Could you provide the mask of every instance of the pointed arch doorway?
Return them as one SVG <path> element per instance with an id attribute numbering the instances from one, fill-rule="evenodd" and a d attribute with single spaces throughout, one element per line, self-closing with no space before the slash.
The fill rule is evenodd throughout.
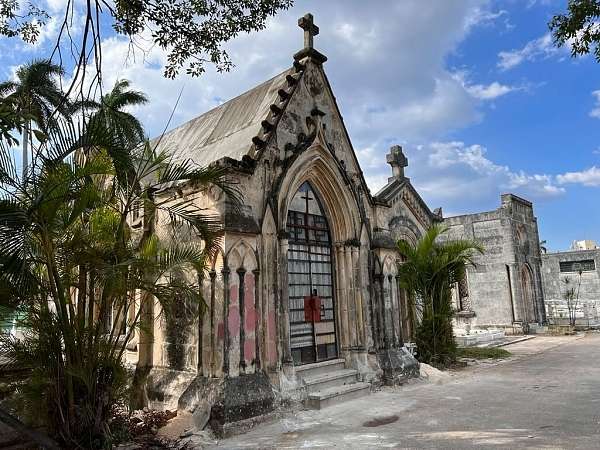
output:
<path id="1" fill-rule="evenodd" d="M 319 200 L 310 183 L 304 182 L 294 196 L 288 208 L 287 227 L 289 243 L 287 259 L 288 264 L 290 339 L 291 354 L 295 365 L 309 364 L 338 357 L 335 316 L 332 259 L 332 247 L 330 229 Z M 315 297 L 318 301 L 312 302 Z"/>

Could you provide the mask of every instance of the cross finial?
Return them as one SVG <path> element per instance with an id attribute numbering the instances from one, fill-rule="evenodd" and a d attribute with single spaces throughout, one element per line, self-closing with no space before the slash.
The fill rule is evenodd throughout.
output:
<path id="1" fill-rule="evenodd" d="M 390 153 L 386 157 L 387 162 L 392 168 L 393 176 L 390 180 L 397 178 L 404 178 L 404 168 L 408 166 L 408 160 L 404 154 L 402 147 L 398 145 L 395 145 L 390 148 Z"/>
<path id="2" fill-rule="evenodd" d="M 319 27 L 314 24 L 314 18 L 312 14 L 308 13 L 298 20 L 298 26 L 304 30 L 304 48 L 313 48 L 314 42 L 314 36 L 319 35 Z"/>

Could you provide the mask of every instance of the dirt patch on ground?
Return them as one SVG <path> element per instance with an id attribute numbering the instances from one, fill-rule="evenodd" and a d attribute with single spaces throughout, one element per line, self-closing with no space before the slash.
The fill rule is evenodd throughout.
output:
<path id="1" fill-rule="evenodd" d="M 399 417 L 396 415 L 391 415 L 393 416 L 377 417 L 371 420 L 364 422 L 363 425 L 365 427 L 376 427 L 393 423 L 397 421 L 398 421 Z"/>

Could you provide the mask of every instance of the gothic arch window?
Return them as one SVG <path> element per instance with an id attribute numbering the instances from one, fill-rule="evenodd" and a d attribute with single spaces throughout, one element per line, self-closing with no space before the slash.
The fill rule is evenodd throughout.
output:
<path id="1" fill-rule="evenodd" d="M 287 219 L 287 229 L 289 236 L 288 262 L 290 340 L 291 352 L 295 364 L 305 364 L 330 359 L 337 357 L 337 350 L 335 325 L 332 259 L 330 228 L 318 197 L 310 184 L 306 181 L 300 187 L 290 202 Z"/>

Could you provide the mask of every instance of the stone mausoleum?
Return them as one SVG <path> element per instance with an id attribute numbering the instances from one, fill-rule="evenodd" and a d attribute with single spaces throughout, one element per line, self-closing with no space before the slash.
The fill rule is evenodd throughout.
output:
<path id="1" fill-rule="evenodd" d="M 493 329 L 503 330 L 506 334 L 518 334 L 531 332 L 546 322 L 542 281 L 542 263 L 537 222 L 531 202 L 512 194 L 502 194 L 501 205 L 498 209 L 491 211 L 445 218 L 443 223 L 448 229 L 446 239 L 469 239 L 477 241 L 482 244 L 485 250 L 483 255 L 477 254 L 474 259 L 475 265 L 468 268 L 466 277 L 454 290 L 455 315 L 457 332 L 465 331 L 468 335 L 472 330 Z"/>
<path id="2" fill-rule="evenodd" d="M 408 162 L 400 146 L 393 146 L 386 160 L 393 170 L 386 186 L 374 195 L 369 191 L 324 68 L 327 58 L 313 47 L 313 37 L 319 32 L 310 14 L 298 21 L 305 34 L 304 48 L 294 55 L 292 66 L 270 80 L 165 134 L 157 145 L 180 158 L 189 158 L 199 166 L 217 165 L 229 168 L 243 195 L 243 206 L 233 209 L 221 191 L 198 192 L 190 185 L 181 185 L 156 193 L 163 199 L 185 197 L 221 217 L 225 225 L 222 248 L 206 276 L 203 287 L 208 308 L 200 323 L 184 327 L 160 314 L 158 306 L 142 315 L 147 327 L 153 327 L 153 333 L 140 333 L 128 356 L 147 370 L 146 403 L 154 407 L 209 410 L 212 426 L 226 433 L 227 426 L 270 411 L 278 399 L 297 394 L 317 409 L 332 402 L 368 393 L 372 382 L 395 382 L 418 372 L 418 363 L 403 344 L 410 341 L 414 318 L 397 278 L 397 264 L 402 258 L 394 245 L 400 238 L 414 243 L 432 223 L 440 221 L 442 216 L 431 212 L 404 174 Z"/>

